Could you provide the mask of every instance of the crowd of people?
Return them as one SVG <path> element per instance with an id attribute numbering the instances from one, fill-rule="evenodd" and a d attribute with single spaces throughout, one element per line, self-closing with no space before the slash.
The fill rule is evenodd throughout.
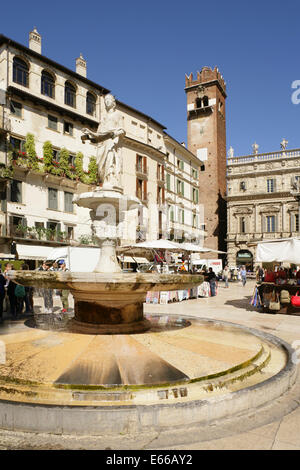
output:
<path id="1" fill-rule="evenodd" d="M 8 277 L 8 272 L 14 269 L 12 263 L 7 262 L 4 266 L 4 270 L 0 273 L 0 323 L 3 323 L 3 314 L 6 310 L 12 319 L 18 319 L 22 314 L 29 315 L 34 313 L 34 287 L 25 287 L 15 283 L 15 282 Z M 44 306 L 44 313 L 51 313 L 53 310 L 53 295 L 60 295 L 62 306 L 62 312 L 66 312 L 69 307 L 68 297 L 69 295 L 69 290 L 65 289 L 61 290 L 55 290 L 46 288 L 38 289 L 43 298 Z M 51 263 L 44 261 L 37 271 L 66 271 L 67 269 L 64 259 L 57 262 Z M 29 270 L 29 266 L 25 263 L 23 263 L 20 270 Z"/>
<path id="2" fill-rule="evenodd" d="M 282 266 L 277 266 L 273 269 L 270 268 L 266 269 L 260 268 L 262 267 L 257 268 L 256 275 L 256 281 L 259 283 L 264 282 L 268 282 L 278 284 L 284 284 L 289 281 L 291 281 L 295 284 L 300 285 L 300 269 L 291 268 L 285 268 Z"/>

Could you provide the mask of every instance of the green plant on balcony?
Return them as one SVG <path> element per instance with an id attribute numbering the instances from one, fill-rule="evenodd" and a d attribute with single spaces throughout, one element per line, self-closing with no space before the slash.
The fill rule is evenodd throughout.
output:
<path id="1" fill-rule="evenodd" d="M 61 175 L 66 177 L 70 177 L 71 172 L 70 170 L 69 155 L 69 151 L 65 148 L 63 147 L 60 152 L 60 160 L 59 164 L 61 172 Z"/>
<path id="2" fill-rule="evenodd" d="M 79 244 L 84 245 L 98 245 L 96 237 L 92 235 L 81 235 L 78 239 Z"/>
<path id="3" fill-rule="evenodd" d="M 85 173 L 83 169 L 83 156 L 82 152 L 78 152 L 76 155 L 75 160 L 75 170 L 76 176 L 80 181 L 84 182 L 85 178 Z"/>
<path id="4" fill-rule="evenodd" d="M 27 227 L 27 230 L 29 238 L 34 239 L 36 239 L 37 233 L 36 234 L 36 229 L 33 225 L 32 227 Z"/>
<path id="5" fill-rule="evenodd" d="M 1 164 L 0 167 L 0 178 L 13 178 L 13 169 L 11 164 L 7 165 Z"/>
<path id="6" fill-rule="evenodd" d="M 46 231 L 45 227 L 41 226 L 36 226 L 38 227 L 35 227 L 36 232 L 38 236 L 38 239 L 41 240 L 42 240 L 42 239 L 45 234 L 45 229 Z"/>
<path id="7" fill-rule="evenodd" d="M 57 234 L 57 240 L 61 242 L 62 242 L 66 241 L 67 235 L 67 233 L 62 231 L 58 230 L 56 234 Z"/>
<path id="8" fill-rule="evenodd" d="M 57 176 L 61 176 L 62 172 L 61 168 L 60 167 L 60 163 L 53 159 L 53 150 L 52 143 L 49 141 L 45 141 L 44 145 L 43 146 L 43 171 L 47 173 L 50 173 Z"/>
<path id="9" fill-rule="evenodd" d="M 15 231 L 17 236 L 21 236 L 22 238 L 26 238 L 25 237 L 27 233 L 28 228 L 27 226 L 22 224 L 23 223 L 20 223 L 15 227 Z"/>
<path id="10" fill-rule="evenodd" d="M 44 233 L 45 235 L 47 240 L 49 240 L 53 241 L 55 239 L 56 231 L 55 229 L 48 227 L 49 228 L 44 228 Z"/>
<path id="11" fill-rule="evenodd" d="M 36 152 L 35 147 L 35 139 L 33 134 L 27 132 L 25 144 L 25 149 L 27 157 L 27 167 L 34 170 L 39 170 L 39 163 Z"/>
<path id="12" fill-rule="evenodd" d="M 88 167 L 88 172 L 86 175 L 86 182 L 89 184 L 96 184 L 98 180 L 98 167 L 96 159 L 96 157 L 92 156 L 91 155 Z"/>

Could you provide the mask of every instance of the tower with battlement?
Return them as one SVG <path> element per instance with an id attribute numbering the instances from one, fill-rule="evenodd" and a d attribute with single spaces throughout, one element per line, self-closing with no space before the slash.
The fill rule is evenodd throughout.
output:
<path id="1" fill-rule="evenodd" d="M 187 99 L 187 141 L 188 149 L 197 156 L 203 163 L 199 178 L 200 188 L 200 202 L 204 207 L 204 221 L 206 233 L 205 246 L 213 249 L 226 251 L 226 205 L 225 201 L 226 187 L 226 117 L 225 113 L 226 85 L 224 79 L 217 68 L 203 67 L 194 80 L 192 73 L 185 77 L 185 88 Z"/>

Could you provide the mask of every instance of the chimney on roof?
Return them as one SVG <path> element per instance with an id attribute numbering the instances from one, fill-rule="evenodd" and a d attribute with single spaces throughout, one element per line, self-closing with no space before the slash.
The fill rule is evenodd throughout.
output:
<path id="1" fill-rule="evenodd" d="M 81 52 L 80 54 L 80 58 L 79 56 L 76 60 L 76 73 L 77 73 L 85 77 L 87 76 L 87 66 L 86 61 L 83 57 Z"/>
<path id="2" fill-rule="evenodd" d="M 41 54 L 42 39 L 35 26 L 33 30 L 29 34 L 29 48 L 40 54 Z"/>

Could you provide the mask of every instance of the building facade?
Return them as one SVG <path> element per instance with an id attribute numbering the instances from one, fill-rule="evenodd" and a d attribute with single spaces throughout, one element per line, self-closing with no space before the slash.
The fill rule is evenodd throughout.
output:
<path id="1" fill-rule="evenodd" d="M 299 187 L 300 177 L 300 149 L 286 150 L 286 140 L 281 143 L 282 148 L 279 152 L 267 153 L 257 153 L 258 146 L 254 144 L 254 154 L 245 156 L 234 157 L 231 150 L 227 165 L 227 218 L 228 222 L 227 239 L 228 265 L 233 266 L 247 265 L 250 269 L 255 269 L 258 263 L 255 262 L 257 243 L 263 240 L 299 236 L 299 203 L 295 194 L 295 188 Z"/>
<path id="2" fill-rule="evenodd" d="M 73 243 L 93 244 L 93 229 L 88 210 L 72 204 L 74 194 L 89 191 L 96 187 L 96 166 L 97 146 L 89 141 L 82 141 L 82 129 L 88 128 L 95 132 L 105 111 L 104 96 L 111 91 L 87 78 L 87 65 L 81 54 L 75 61 L 75 71 L 71 70 L 42 55 L 42 38 L 36 30 L 29 33 L 29 48 L 0 35 L 0 183 L 1 206 L 0 217 L 1 253 L 8 256 L 13 242 L 17 245 L 18 258 L 43 259 L 51 246 Z M 117 101 L 117 107 L 122 116 L 125 133 L 122 151 L 123 166 L 122 183 L 125 194 L 137 196 L 143 203 L 142 209 L 138 207 L 128 212 L 126 234 L 122 243 L 165 237 L 170 233 L 170 223 L 176 223 L 171 218 L 167 200 L 171 193 L 179 197 L 179 186 L 171 186 L 168 167 L 175 158 L 174 148 L 184 167 L 176 169 L 177 175 L 182 171 L 185 192 L 174 203 L 176 217 L 180 218 L 181 234 L 176 233 L 175 238 L 200 240 L 203 234 L 200 218 L 192 217 L 195 203 L 200 197 L 191 188 L 198 189 L 201 160 L 176 141 L 166 134 L 164 126 L 152 118 L 122 102 Z M 184 205 L 184 215 L 177 215 L 177 207 Z"/>

